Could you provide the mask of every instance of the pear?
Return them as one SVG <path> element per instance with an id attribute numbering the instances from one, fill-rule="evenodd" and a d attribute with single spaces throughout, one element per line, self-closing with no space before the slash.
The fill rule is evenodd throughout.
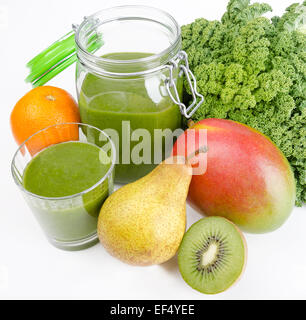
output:
<path id="1" fill-rule="evenodd" d="M 163 263 L 171 258 L 176 254 L 184 234 L 186 226 L 186 199 L 192 175 L 192 169 L 190 164 L 186 163 L 185 159 L 181 157 L 174 157 L 166 160 L 160 164 L 149 174 L 138 180 L 122 187 L 115 192 L 106 200 L 101 209 L 98 221 L 98 232 L 99 240 L 110 254 L 128 264 L 144 266 Z"/>

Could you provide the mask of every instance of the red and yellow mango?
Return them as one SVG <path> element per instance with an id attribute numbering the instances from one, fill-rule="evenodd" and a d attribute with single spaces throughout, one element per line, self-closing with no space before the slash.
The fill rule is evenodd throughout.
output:
<path id="1" fill-rule="evenodd" d="M 261 233 L 275 230 L 283 224 L 290 214 L 294 206 L 295 200 L 295 182 L 292 170 L 286 158 L 273 142 L 263 134 L 243 124 L 229 120 L 219 119 L 205 119 L 193 125 L 182 135 L 178 139 L 173 149 L 173 153 L 187 156 L 187 147 L 189 154 L 201 148 L 197 140 L 187 142 L 184 148 L 177 148 L 180 144 L 185 143 L 188 130 L 194 130 L 195 137 L 200 129 L 207 129 L 207 152 L 206 156 L 207 166 L 206 172 L 200 175 L 194 175 L 191 182 L 188 197 L 190 204 L 201 212 L 208 216 L 222 216 L 230 220 L 248 232 Z M 202 152 L 194 157 L 205 156 Z"/>

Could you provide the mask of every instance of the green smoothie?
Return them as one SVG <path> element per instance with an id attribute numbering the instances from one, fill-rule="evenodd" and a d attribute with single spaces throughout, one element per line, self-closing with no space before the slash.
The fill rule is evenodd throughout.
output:
<path id="1" fill-rule="evenodd" d="M 116 145 L 117 153 L 117 161 L 115 178 L 117 182 L 124 183 L 133 181 L 143 176 L 152 170 L 156 165 L 154 162 L 154 129 L 169 129 L 172 131 L 181 127 L 181 114 L 179 108 L 171 100 L 166 91 L 164 82 L 165 76 L 161 71 L 144 76 L 139 76 L 127 78 L 103 77 L 88 73 L 82 83 L 79 96 L 79 105 L 82 122 L 95 126 L 102 130 L 113 129 L 118 133 L 119 137 L 118 143 L 113 139 Z M 128 146 L 127 138 L 127 134 L 122 131 L 122 121 L 129 121 L 130 132 L 131 136 L 135 130 L 143 128 L 147 130 L 151 138 L 149 147 L 150 151 L 150 159 L 144 163 L 137 164 L 133 163 L 127 164 L 126 158 L 123 158 L 123 147 Z M 132 52 L 126 53 L 113 53 L 102 56 L 105 58 L 117 60 L 126 60 L 143 58 L 150 56 L 150 54 Z M 131 153 L 133 149 L 141 140 L 139 141 L 130 141 L 130 145 L 129 149 Z M 165 156 L 165 139 L 162 140 L 162 160 Z M 182 84 L 180 80 L 178 86 L 180 93 L 182 90 Z M 135 71 L 134 69 L 130 71 L 126 65 L 124 72 Z"/>
<path id="2" fill-rule="evenodd" d="M 39 153 L 30 161 L 25 169 L 23 177 L 23 185 L 25 189 L 39 196 L 51 198 L 49 199 L 35 199 L 35 197 L 29 197 L 28 202 L 35 215 L 47 234 L 56 241 L 74 241 L 86 238 L 96 233 L 97 219 L 101 206 L 109 194 L 109 184 L 107 179 L 90 191 L 84 192 L 98 183 L 106 174 L 109 171 L 111 164 L 102 164 L 99 159 L 100 152 L 103 152 L 100 148 L 92 144 L 74 141 L 72 142 L 65 142 L 50 146 Z M 59 197 L 69 197 L 60 200 Z"/>

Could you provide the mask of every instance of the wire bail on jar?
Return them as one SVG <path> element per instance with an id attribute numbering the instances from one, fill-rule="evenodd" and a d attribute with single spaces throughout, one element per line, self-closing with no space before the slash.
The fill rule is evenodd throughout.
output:
<path id="1" fill-rule="evenodd" d="M 166 67 L 169 69 L 169 77 L 165 81 L 167 92 L 173 102 L 178 105 L 183 116 L 184 116 L 188 119 L 193 115 L 204 101 L 204 97 L 197 90 L 196 78 L 190 69 L 188 61 L 188 56 L 186 52 L 182 50 L 178 54 L 178 62 L 172 59 Z M 191 93 L 193 100 L 191 104 L 187 108 L 184 103 L 180 101 L 179 94 L 174 80 L 173 73 L 173 68 L 179 68 L 183 73 L 186 77 Z M 171 87 L 174 92 L 174 97 L 171 91 Z M 199 97 L 200 101 L 197 103 Z M 184 63 L 179 63 L 182 61 Z"/>

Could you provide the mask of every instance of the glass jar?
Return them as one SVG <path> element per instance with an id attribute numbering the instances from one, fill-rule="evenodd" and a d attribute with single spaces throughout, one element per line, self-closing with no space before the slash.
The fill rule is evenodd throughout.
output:
<path id="1" fill-rule="evenodd" d="M 188 67 L 187 55 L 181 51 L 181 37 L 180 28 L 174 18 L 165 12 L 154 8 L 142 6 L 122 6 L 103 10 L 85 19 L 80 26 L 75 26 L 75 38 L 77 55 L 78 59 L 76 77 L 78 100 L 82 122 L 92 125 L 106 132 L 116 145 L 117 159 L 115 181 L 121 183 L 130 182 L 140 178 L 152 170 L 156 164 L 165 158 L 173 143 L 173 138 L 182 132 L 174 131 L 182 127 L 182 114 L 188 118 L 195 110 L 196 97 L 201 97 L 194 89 L 196 85 L 195 80 Z M 181 103 L 183 79 L 185 73 L 194 99 L 193 104 L 187 108 Z M 102 35 L 103 45 L 93 53 L 90 49 L 93 34 Z"/>

